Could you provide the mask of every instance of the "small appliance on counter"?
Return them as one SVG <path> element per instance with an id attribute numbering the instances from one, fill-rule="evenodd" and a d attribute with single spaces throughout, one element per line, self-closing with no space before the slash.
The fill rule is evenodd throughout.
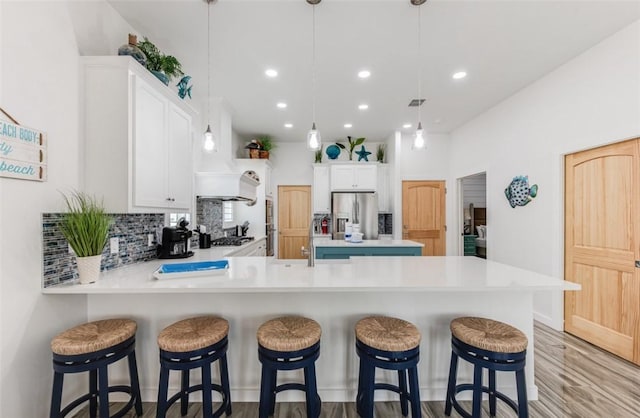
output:
<path id="1" fill-rule="evenodd" d="M 196 229 L 192 232 L 194 232 L 198 234 L 199 242 L 199 248 L 202 249 L 207 249 L 211 247 L 211 234 L 207 233 L 206 232 L 206 226 L 202 225 L 198 225 Z"/>
<path id="2" fill-rule="evenodd" d="M 160 240 L 161 244 L 158 245 L 157 252 L 159 259 L 165 259 L 186 258 L 192 256 L 194 253 L 190 249 L 190 239 L 193 233 L 185 227 L 189 224 L 184 218 L 181 218 L 177 227 L 164 227 L 162 230 Z"/>

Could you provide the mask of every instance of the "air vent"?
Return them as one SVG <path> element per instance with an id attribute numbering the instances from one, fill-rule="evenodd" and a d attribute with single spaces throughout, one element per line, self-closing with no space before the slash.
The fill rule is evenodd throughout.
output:
<path id="1" fill-rule="evenodd" d="M 426 99 L 412 99 L 408 106 L 411 107 L 418 107 L 422 105 Z"/>

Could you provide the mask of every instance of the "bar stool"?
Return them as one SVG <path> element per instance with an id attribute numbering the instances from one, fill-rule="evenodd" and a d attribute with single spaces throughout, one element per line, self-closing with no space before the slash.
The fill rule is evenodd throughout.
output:
<path id="1" fill-rule="evenodd" d="M 228 346 L 228 338 L 229 324 L 225 319 L 213 316 L 202 316 L 182 320 L 168 326 L 161 331 L 157 340 L 160 351 L 160 375 L 156 418 L 164 418 L 169 407 L 180 398 L 181 404 L 181 415 L 186 415 L 188 407 L 189 394 L 196 391 L 202 391 L 203 406 L 203 418 L 217 418 L 223 414 L 230 415 L 232 411 L 226 354 Z M 167 400 L 170 370 L 181 370 L 181 387 L 180 391 Z M 201 384 L 189 386 L 189 374 L 191 369 L 201 368 Z M 220 385 L 212 383 L 211 372 L 211 365 L 219 359 L 220 377 L 221 381 Z M 222 403 L 214 412 L 212 408 L 212 390 L 220 393 L 222 397 Z"/>
<path id="2" fill-rule="evenodd" d="M 62 418 L 82 403 L 89 401 L 90 416 L 95 417 L 98 411 L 100 417 L 109 417 L 109 392 L 127 392 L 130 396 L 128 403 L 112 416 L 121 417 L 135 406 L 135 411 L 138 416 L 143 414 L 139 385 L 135 352 L 135 337 L 137 326 L 135 321 L 128 319 L 107 319 L 82 324 L 67 330 L 54 337 L 51 342 L 51 348 L 53 355 L 53 367 L 54 373 L 50 414 L 50 418 Z M 61 410 L 64 374 L 85 372 L 89 371 L 89 392 L 73 401 Z M 124 358 L 128 358 L 130 385 L 108 386 L 108 365 Z"/>
<path id="3" fill-rule="evenodd" d="M 519 330 L 507 324 L 489 319 L 473 317 L 461 317 L 451 321 L 450 326 L 452 337 L 452 352 L 445 410 L 445 414 L 449 416 L 453 407 L 461 415 L 466 418 L 481 418 L 481 408 L 482 392 L 489 393 L 490 416 L 496 416 L 496 398 L 500 399 L 517 412 L 519 418 L 528 418 L 528 410 L 525 377 L 525 368 L 526 350 L 528 343 L 527 337 Z M 518 404 L 496 389 L 496 371 L 515 371 L 517 388 Z M 456 384 L 457 376 L 458 356 L 474 365 L 474 379 L 473 384 Z M 459 405 L 456 399 L 456 394 L 468 390 L 473 390 L 472 414 L 470 414 Z M 488 369 L 489 387 L 482 386 L 482 368 Z"/>
<path id="4" fill-rule="evenodd" d="M 259 360 L 262 364 L 262 368 L 259 409 L 259 418 L 265 418 L 274 413 L 276 393 L 292 389 L 305 391 L 306 396 L 306 412 L 308 418 L 318 418 L 321 410 L 321 400 L 317 392 L 315 362 L 320 353 L 320 347 L 321 327 L 317 322 L 309 318 L 293 316 L 287 316 L 270 320 L 261 325 L 257 331 L 258 349 Z M 292 383 L 277 385 L 277 370 L 294 370 L 304 369 L 304 384 Z"/>
<path id="5" fill-rule="evenodd" d="M 356 405 L 358 414 L 365 418 L 373 418 L 374 404 L 374 391 L 378 389 L 388 390 L 398 393 L 400 397 L 402 416 L 408 416 L 408 403 L 411 403 L 411 418 L 420 418 L 421 414 L 417 367 L 419 360 L 419 347 L 421 336 L 419 330 L 411 323 L 400 319 L 383 316 L 371 316 L 359 320 L 355 326 L 356 342 L 356 351 L 360 359 L 360 365 Z M 399 384 L 397 386 L 384 383 L 375 383 L 375 368 L 398 371 Z M 408 388 L 407 385 L 407 372 L 408 374 Z"/>

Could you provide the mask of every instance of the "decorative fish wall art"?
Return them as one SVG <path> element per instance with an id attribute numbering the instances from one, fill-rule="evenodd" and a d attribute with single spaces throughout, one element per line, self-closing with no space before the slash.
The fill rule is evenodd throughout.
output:
<path id="1" fill-rule="evenodd" d="M 185 75 L 179 82 L 176 86 L 178 87 L 178 94 L 181 99 L 184 99 L 187 95 L 190 99 L 191 97 L 191 92 L 192 86 L 188 86 L 189 81 L 191 80 L 191 76 Z"/>
<path id="2" fill-rule="evenodd" d="M 528 176 L 516 176 L 505 190 L 505 195 L 511 207 L 514 208 L 517 206 L 526 206 L 531 200 L 537 196 L 538 188 L 536 184 L 529 186 Z"/>

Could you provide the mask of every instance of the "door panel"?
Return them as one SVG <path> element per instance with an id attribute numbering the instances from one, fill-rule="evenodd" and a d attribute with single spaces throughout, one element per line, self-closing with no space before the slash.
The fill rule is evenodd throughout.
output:
<path id="1" fill-rule="evenodd" d="M 565 330 L 626 359 L 640 365 L 640 275 L 634 261 L 640 259 L 638 245 L 640 241 L 640 214 L 639 147 L 637 139 L 565 156 L 565 279 L 582 285 L 582 291 L 565 293 Z"/>
<path id="2" fill-rule="evenodd" d="M 278 186 L 278 259 L 295 259 L 304 258 L 301 254 L 301 246 L 307 247 L 309 238 L 309 228 L 311 220 L 311 186 Z"/>
<path id="3" fill-rule="evenodd" d="M 438 256 L 445 255 L 446 250 L 445 201 L 445 181 L 402 181 L 403 238 L 419 242 L 424 244 L 422 256 L 431 255 Z"/>

